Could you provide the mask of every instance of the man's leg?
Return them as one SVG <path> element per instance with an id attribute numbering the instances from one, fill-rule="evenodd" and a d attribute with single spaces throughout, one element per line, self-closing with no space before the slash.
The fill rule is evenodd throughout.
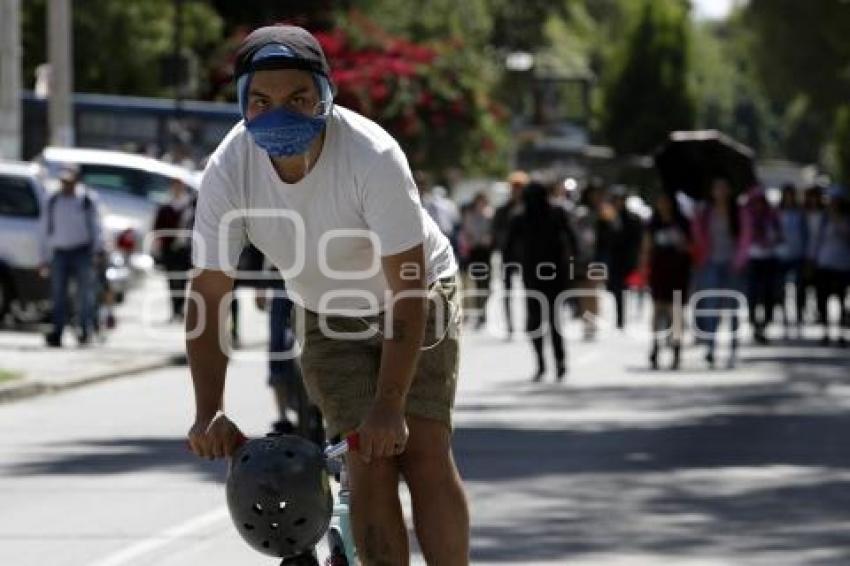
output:
<path id="1" fill-rule="evenodd" d="M 351 491 L 350 498 L 350 508 L 353 532 L 360 560 L 363 566 L 407 566 L 409 562 L 409 546 L 399 496 L 399 465 L 396 459 L 377 459 L 366 465 L 355 453 L 347 458 Z"/>
<path id="2" fill-rule="evenodd" d="M 556 362 L 557 371 L 556 376 L 559 381 L 563 379 L 566 373 L 566 355 L 564 339 L 561 330 L 564 325 L 563 318 L 563 314 L 559 308 L 556 300 L 557 294 L 553 293 L 549 293 L 547 298 L 549 313 L 549 330 Z"/>
<path id="3" fill-rule="evenodd" d="M 93 329 L 95 312 L 94 299 L 94 277 L 92 253 L 88 251 L 82 251 L 75 254 L 74 259 L 75 278 L 77 285 L 78 320 L 80 331 L 80 340 L 84 342 L 87 341 Z"/>
<path id="4" fill-rule="evenodd" d="M 167 279 L 172 312 L 171 315 L 172 320 L 183 320 L 185 303 L 186 279 L 184 274 L 170 273 Z"/>
<path id="5" fill-rule="evenodd" d="M 418 540 L 427 563 L 436 566 L 465 566 L 469 564 L 469 512 L 461 480 L 452 456 L 450 432 L 446 425 L 435 420 L 408 416 L 410 435 L 406 450 L 399 458 L 402 471 L 411 495 L 414 524 Z"/>
<path id="6" fill-rule="evenodd" d="M 512 306 L 512 302 L 511 298 L 514 269 L 513 266 L 503 266 L 503 290 L 504 294 L 503 301 L 503 306 L 505 315 L 507 330 L 507 334 L 509 338 L 512 336 L 513 331 Z"/>
<path id="7" fill-rule="evenodd" d="M 816 273 L 816 292 L 817 314 L 818 322 L 822 324 L 824 333 L 823 338 L 823 342 L 828 344 L 829 340 L 829 315 L 828 311 L 829 303 L 829 271 L 819 268 Z"/>
<path id="8" fill-rule="evenodd" d="M 56 251 L 50 267 L 51 285 L 52 313 L 53 330 L 48 341 L 52 340 L 56 344 L 61 343 L 61 337 L 65 324 L 67 315 L 66 310 L 66 306 L 68 283 L 68 269 L 65 252 Z"/>
<path id="9" fill-rule="evenodd" d="M 597 329 L 596 326 L 599 312 L 598 301 L 598 293 L 599 289 L 597 283 L 586 277 L 579 282 L 579 289 L 583 291 L 579 299 L 580 316 L 583 322 L 584 330 L 584 340 L 589 341 L 595 339 Z"/>
<path id="10" fill-rule="evenodd" d="M 616 323 L 616 328 L 622 330 L 625 326 L 625 283 L 622 279 L 619 274 L 614 274 L 609 282 L 608 289 L 614 296 L 615 301 Z"/>
<path id="11" fill-rule="evenodd" d="M 179 268 L 175 252 L 170 250 L 163 251 L 163 263 L 166 273 L 166 279 L 171 307 L 171 315 L 170 320 L 173 321 L 179 320 L 182 316 L 183 311 L 182 304 L 184 300 L 184 296 L 178 296 L 178 292 L 181 290 L 181 280 L 175 275 Z M 185 285 L 185 279 L 182 283 Z"/>
<path id="12" fill-rule="evenodd" d="M 530 335 L 530 339 L 535 352 L 537 364 L 537 368 L 535 373 L 532 377 L 533 381 L 537 382 L 541 380 L 545 372 L 544 342 L 543 319 L 542 306 L 538 296 L 533 296 L 527 293 L 526 298 L 526 332 Z"/>

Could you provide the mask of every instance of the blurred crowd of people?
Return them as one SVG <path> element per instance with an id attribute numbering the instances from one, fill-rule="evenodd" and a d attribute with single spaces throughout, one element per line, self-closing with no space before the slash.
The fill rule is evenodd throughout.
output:
<path id="1" fill-rule="evenodd" d="M 551 341 L 557 380 L 565 379 L 567 365 L 561 314 L 569 312 L 583 324 L 585 340 L 596 337 L 603 289 L 614 299 L 617 329 L 627 326 L 626 296 L 648 294 L 652 301 L 650 366 L 657 370 L 663 349 L 670 347 L 672 368 L 679 368 L 686 328 L 705 349 L 705 361 L 713 368 L 716 364 L 716 347 L 720 323 L 727 320 L 731 333 L 728 367 L 734 367 L 740 340 L 739 310 L 746 310 L 755 343 L 768 343 L 768 328 L 779 314 L 786 338 L 801 337 L 805 322 L 822 326 L 821 343 L 846 346 L 850 337 L 850 196 L 844 188 L 813 186 L 803 190 L 791 185 L 783 187 L 777 203 L 762 186 L 737 195 L 727 178 L 711 179 L 704 198 L 697 201 L 682 195 L 656 194 L 649 206 L 621 186 L 608 187 L 595 178 L 582 183 L 574 179 L 547 180 L 516 170 L 508 178 L 509 193 L 505 202 L 495 208 L 487 191 L 481 191 L 459 206 L 450 199 L 445 188 L 429 184 L 425 174 L 416 174 L 424 206 L 455 247 L 465 283 L 466 317 L 473 329 L 484 327 L 493 278 L 498 276 L 504 291 L 502 297 L 507 337 L 514 335 L 512 297 L 525 296 L 526 332 L 531 340 L 538 365 L 532 378 L 539 382 L 546 373 L 545 340 Z M 839 318 L 830 320 L 832 299 L 837 299 Z M 694 324 L 687 324 L 687 308 L 692 310 Z"/>
<path id="2" fill-rule="evenodd" d="M 517 330 L 512 301 L 524 296 L 525 325 L 537 362 L 533 379 L 540 381 L 546 373 L 545 341 L 551 342 L 556 379 L 563 380 L 568 368 L 561 314 L 568 312 L 581 323 L 585 340 L 595 339 L 604 290 L 613 300 L 617 329 L 627 326 L 627 297 L 648 295 L 652 299 L 650 366 L 658 369 L 664 348 L 671 350 L 671 368 L 679 368 L 686 329 L 705 347 L 705 362 L 714 367 L 720 322 L 727 322 L 731 334 L 728 367 L 734 366 L 740 340 L 739 311 L 745 306 L 754 342 L 767 343 L 769 325 L 781 321 L 785 337 L 801 337 L 805 322 L 822 326 L 821 343 L 845 345 L 850 337 L 850 195 L 842 188 L 784 186 L 776 203 L 761 186 L 739 195 L 725 178 L 712 179 L 704 200 L 694 201 L 665 193 L 657 194 L 649 207 L 622 186 L 606 186 L 596 178 L 583 182 L 572 179 L 545 180 L 518 170 L 507 178 L 508 195 L 496 208 L 485 190 L 458 206 L 443 187 L 432 185 L 424 173 L 415 174 L 424 207 L 453 244 L 465 280 L 466 318 L 474 329 L 487 324 L 487 307 L 495 276 L 503 288 L 501 309 L 508 338 Z M 53 284 L 53 329 L 47 337 L 48 345 L 59 346 L 68 315 L 69 281 L 77 280 L 78 339 L 86 344 L 105 320 L 96 314 L 107 305 L 109 326 L 115 323 L 106 286 L 98 284 L 104 269 L 103 233 L 95 194 L 79 184 L 78 171 L 68 168 L 61 173 L 63 190 L 53 197 L 43 224 L 45 269 Z M 167 277 L 173 323 L 182 321 L 187 272 L 191 265 L 190 249 L 196 194 L 175 180 L 168 201 L 159 207 L 151 225 L 158 235 L 152 252 Z M 231 340 L 238 346 L 238 303 L 234 298 L 231 311 Z M 287 318 L 288 308 L 272 308 L 272 320 Z M 687 309 L 692 309 L 693 325 L 687 324 Z M 277 324 L 272 334 L 282 334 Z"/>

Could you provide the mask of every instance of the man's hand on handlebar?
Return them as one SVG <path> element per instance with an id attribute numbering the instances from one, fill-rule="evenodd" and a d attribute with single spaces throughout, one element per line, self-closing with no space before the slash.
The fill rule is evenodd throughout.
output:
<path id="1" fill-rule="evenodd" d="M 200 457 L 212 460 L 218 458 L 231 457 L 238 447 L 245 442 L 245 437 L 235 424 L 224 413 L 219 412 L 211 419 L 197 419 L 190 429 L 188 435 L 189 446 L 193 453 Z"/>

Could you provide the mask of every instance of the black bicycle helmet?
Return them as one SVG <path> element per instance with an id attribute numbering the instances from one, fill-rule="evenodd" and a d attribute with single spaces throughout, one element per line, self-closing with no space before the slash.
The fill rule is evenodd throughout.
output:
<path id="1" fill-rule="evenodd" d="M 259 552 L 272 556 L 285 558 L 296 556 L 313 548 L 327 530 L 331 519 L 333 504 L 323 452 L 318 445 L 300 437 L 288 435 L 271 435 L 264 438 L 250 440 L 234 454 L 226 486 L 226 494 L 230 515 L 238 531 L 245 541 Z"/>

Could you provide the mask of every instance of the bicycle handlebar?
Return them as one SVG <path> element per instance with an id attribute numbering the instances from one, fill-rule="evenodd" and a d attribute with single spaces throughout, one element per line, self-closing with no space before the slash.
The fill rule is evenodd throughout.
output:
<path id="1" fill-rule="evenodd" d="M 357 451 L 359 448 L 359 434 L 356 432 L 350 434 L 340 442 L 329 446 L 325 449 L 324 454 L 327 459 L 331 460 L 340 458 L 349 452 Z M 250 440 L 240 432 L 237 441 L 237 448 L 241 448 Z"/>
<path id="2" fill-rule="evenodd" d="M 339 443 L 329 446 L 325 451 L 325 455 L 327 459 L 334 459 L 339 458 L 351 451 L 357 451 L 359 448 L 359 434 L 355 432 L 349 435 Z"/>

